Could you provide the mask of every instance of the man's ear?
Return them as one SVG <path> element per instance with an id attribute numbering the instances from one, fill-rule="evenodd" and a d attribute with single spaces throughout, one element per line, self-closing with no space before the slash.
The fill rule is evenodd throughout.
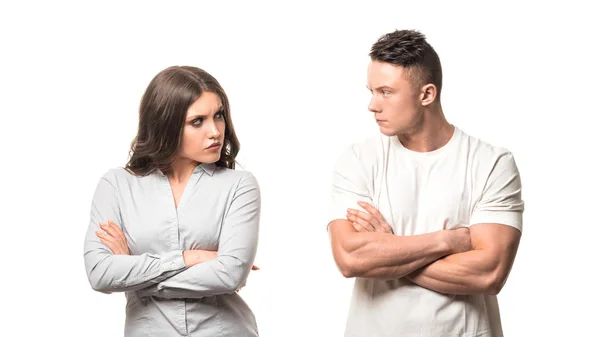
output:
<path id="1" fill-rule="evenodd" d="M 431 84 L 424 85 L 421 89 L 420 98 L 422 107 L 423 106 L 427 106 L 429 105 L 436 100 L 437 96 L 437 89 L 435 85 L 430 83 Z"/>

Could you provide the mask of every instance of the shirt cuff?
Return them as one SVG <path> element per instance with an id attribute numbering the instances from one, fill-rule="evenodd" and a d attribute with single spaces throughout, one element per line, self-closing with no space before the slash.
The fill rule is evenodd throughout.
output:
<path id="1" fill-rule="evenodd" d="M 487 211 L 480 211 L 474 214 L 473 214 L 470 220 L 470 226 L 477 224 L 487 223 L 496 224 L 501 224 L 510 226 L 522 231 L 522 212 L 509 212 Z"/>
<path id="2" fill-rule="evenodd" d="M 162 273 L 170 271 L 178 270 L 186 267 L 185 262 L 183 256 L 183 250 L 176 250 L 163 255 L 161 259 L 161 266 L 160 268 Z"/>

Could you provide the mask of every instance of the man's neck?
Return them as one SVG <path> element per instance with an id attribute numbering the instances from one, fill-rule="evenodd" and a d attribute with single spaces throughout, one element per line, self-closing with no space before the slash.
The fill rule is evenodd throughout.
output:
<path id="1" fill-rule="evenodd" d="M 434 151 L 442 147 L 448 143 L 454 134 L 454 126 L 449 123 L 445 118 L 442 111 L 438 110 L 425 113 L 422 123 L 413 130 L 403 134 L 398 135 L 399 140 L 405 148 L 417 152 L 429 152 Z"/>

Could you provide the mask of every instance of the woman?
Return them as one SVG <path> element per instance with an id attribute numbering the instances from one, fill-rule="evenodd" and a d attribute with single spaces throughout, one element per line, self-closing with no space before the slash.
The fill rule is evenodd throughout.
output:
<path id="1" fill-rule="evenodd" d="M 251 173 L 234 170 L 235 158 L 239 150 L 239 144 L 231 120 L 227 96 L 217 80 L 205 71 L 192 67 L 170 67 L 157 74 L 148 86 L 140 104 L 138 133 L 132 144 L 130 159 L 125 168 L 111 169 L 100 179 L 93 198 L 90 223 L 85 240 L 85 264 L 88 278 L 93 289 L 104 293 L 125 292 L 127 298 L 125 336 L 258 336 L 254 315 L 237 292 L 243 285 L 253 266 L 257 246 L 260 210 L 260 193 L 257 181 Z"/>

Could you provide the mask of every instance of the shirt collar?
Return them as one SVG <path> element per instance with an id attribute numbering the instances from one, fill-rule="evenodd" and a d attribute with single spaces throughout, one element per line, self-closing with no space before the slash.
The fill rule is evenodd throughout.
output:
<path id="1" fill-rule="evenodd" d="M 196 167 L 193 172 L 192 175 L 199 173 L 203 171 L 207 173 L 210 176 L 212 176 L 216 170 L 217 166 L 213 163 L 202 163 L 197 166 Z M 161 176 L 165 176 L 165 174 L 158 168 L 154 170 Z"/>
<path id="2" fill-rule="evenodd" d="M 203 170 L 210 176 L 212 176 L 214 173 L 216 169 L 216 165 L 213 163 L 200 163 L 195 169 L 193 173 L 194 175 L 202 170 Z"/>

